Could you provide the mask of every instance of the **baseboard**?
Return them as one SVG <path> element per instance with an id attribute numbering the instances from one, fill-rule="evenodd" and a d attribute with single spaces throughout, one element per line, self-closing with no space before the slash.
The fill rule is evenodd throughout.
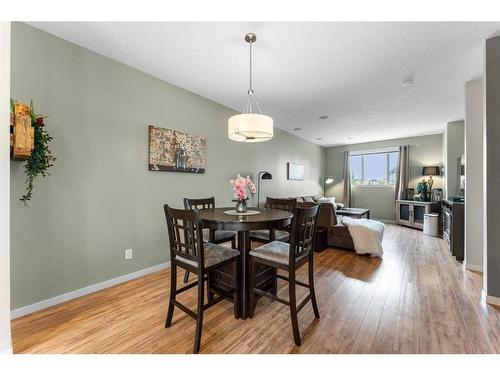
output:
<path id="1" fill-rule="evenodd" d="M 3 351 L 0 351 L 0 355 L 6 355 L 13 354 L 13 349 L 11 348 Z"/>
<path id="2" fill-rule="evenodd" d="M 500 298 L 498 297 L 496 297 L 488 295 L 486 297 L 486 302 L 493 305 L 500 306 Z"/>
<path id="3" fill-rule="evenodd" d="M 156 272 L 170 267 L 170 262 L 166 262 L 148 268 L 114 278 L 76 290 L 25 306 L 11 311 L 11 319 L 15 319 L 22 316 L 27 315 L 40 310 L 86 295 L 130 280 Z"/>
<path id="4" fill-rule="evenodd" d="M 381 219 L 373 218 L 373 220 L 376 220 L 381 222 L 385 224 L 396 224 L 396 220 L 385 219 Z"/>
<path id="5" fill-rule="evenodd" d="M 468 270 L 480 272 L 483 272 L 483 267 L 482 265 L 466 264 L 465 263 L 465 268 Z"/>

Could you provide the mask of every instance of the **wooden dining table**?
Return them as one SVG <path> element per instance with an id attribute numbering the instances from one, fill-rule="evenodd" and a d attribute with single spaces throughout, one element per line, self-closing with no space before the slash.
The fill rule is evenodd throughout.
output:
<path id="1" fill-rule="evenodd" d="M 205 209 L 200 211 L 201 218 L 203 222 L 204 227 L 211 229 L 211 236 L 213 237 L 214 230 L 229 230 L 238 232 L 238 249 L 241 255 L 240 260 L 239 275 L 240 273 L 239 292 L 240 300 L 235 302 L 238 306 L 239 318 L 244 319 L 248 318 L 249 310 L 250 283 L 249 276 L 249 252 L 251 248 L 250 235 L 250 231 L 254 230 L 267 229 L 273 230 L 278 229 L 282 229 L 290 224 L 293 214 L 289 211 L 274 209 L 269 209 L 249 208 L 248 211 L 259 211 L 259 214 L 249 215 L 232 215 L 225 212 L 235 209 L 230 207 L 226 208 Z M 210 273 L 209 278 L 209 285 L 210 289 L 224 293 L 231 289 L 232 285 L 232 271 L 231 267 L 219 269 Z M 261 289 L 268 290 L 272 293 L 276 293 L 276 270 L 263 265 L 256 271 L 256 285 Z M 227 293 L 228 298 L 231 298 L 231 294 Z"/>

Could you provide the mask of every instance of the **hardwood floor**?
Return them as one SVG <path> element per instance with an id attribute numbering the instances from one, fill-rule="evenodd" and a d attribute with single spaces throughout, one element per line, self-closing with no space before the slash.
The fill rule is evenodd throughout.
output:
<path id="1" fill-rule="evenodd" d="M 481 298 L 482 275 L 465 269 L 450 256 L 442 240 L 426 236 L 416 230 L 387 224 L 384 242 L 384 260 L 356 255 L 352 252 L 329 249 L 317 255 L 315 259 L 316 288 L 321 319 L 315 320 L 310 302 L 299 314 L 299 325 L 302 337 L 302 347 L 294 346 L 288 307 L 265 299 L 259 300 L 254 318 L 244 321 L 234 319 L 232 305 L 225 301 L 209 309 L 205 314 L 201 353 L 500 353 L 500 311 L 486 304 Z M 20 318 L 12 322 L 14 353 L 190 353 L 193 345 L 195 322 L 176 308 L 172 328 L 164 329 L 170 276 L 168 269 Z M 197 302 L 194 289 L 181 296 L 181 300 L 193 308 Z M 280 288 L 279 295 L 286 298 L 285 282 L 279 281 Z M 303 267 L 298 279 L 305 280 L 307 267 Z"/>

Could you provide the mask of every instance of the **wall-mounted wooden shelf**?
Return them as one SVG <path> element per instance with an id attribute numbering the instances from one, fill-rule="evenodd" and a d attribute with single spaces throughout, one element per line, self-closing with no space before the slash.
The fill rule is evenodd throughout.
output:
<path id="1" fill-rule="evenodd" d="M 15 110 L 13 114 L 11 114 L 10 127 L 11 155 L 11 159 L 22 161 L 29 159 L 34 148 L 34 129 L 31 123 L 30 110 L 28 105 L 21 103 L 15 103 Z"/>

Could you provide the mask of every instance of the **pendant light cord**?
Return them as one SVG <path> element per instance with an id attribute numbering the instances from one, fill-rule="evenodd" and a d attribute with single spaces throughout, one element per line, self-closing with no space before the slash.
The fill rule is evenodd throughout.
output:
<path id="1" fill-rule="evenodd" d="M 249 66 L 250 74 L 249 73 L 250 81 L 250 85 L 249 94 L 251 95 L 253 94 L 252 83 L 252 44 L 254 43 L 250 42 L 250 55 L 249 53 L 250 58 L 250 62 Z"/>
<path id="2" fill-rule="evenodd" d="M 249 66 L 249 84 L 248 97 L 244 108 L 243 113 L 253 113 L 253 108 L 252 107 L 255 102 L 255 104 L 259 113 L 262 114 L 262 111 L 255 97 L 252 84 L 252 70 L 253 66 L 252 62 L 253 58 L 252 51 L 253 43 L 250 39 L 249 44 L 249 57 L 250 61 Z"/>

